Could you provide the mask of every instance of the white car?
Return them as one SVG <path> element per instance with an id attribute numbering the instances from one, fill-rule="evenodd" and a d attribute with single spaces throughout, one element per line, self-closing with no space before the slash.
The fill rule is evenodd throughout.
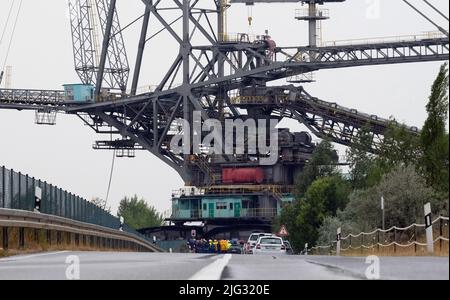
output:
<path id="1" fill-rule="evenodd" d="M 287 249 L 285 244 L 284 243 L 282 238 L 275 236 L 264 236 L 259 238 L 253 251 L 254 256 L 255 255 L 286 255 L 287 253 Z"/>
<path id="2" fill-rule="evenodd" d="M 259 238 L 265 236 L 272 236 L 272 234 L 270 233 L 255 233 L 251 234 L 245 246 L 245 253 L 248 254 L 253 254 L 253 252 Z"/>

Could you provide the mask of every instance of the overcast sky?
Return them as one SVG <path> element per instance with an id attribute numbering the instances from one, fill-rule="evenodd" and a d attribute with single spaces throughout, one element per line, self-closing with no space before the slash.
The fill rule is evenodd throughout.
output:
<path id="1" fill-rule="evenodd" d="M 92 145 L 96 139 L 102 139 L 73 116 L 58 115 L 57 127 L 43 127 L 34 125 L 34 112 L 0 111 L 0 164 L 48 181 L 88 199 L 95 197 L 105 197 L 109 176 L 112 153 L 92 151 Z M 394 116 L 399 120 L 413 126 L 421 127 L 426 117 L 425 107 L 431 86 L 441 63 L 433 62 L 402 65 L 367 67 L 322 71 L 316 74 L 317 82 L 307 86 L 308 91 L 317 97 L 366 112 L 384 117 Z M 80 81 L 74 71 L 69 22 L 67 15 L 67 1 L 57 0 L 24 0 L 22 10 L 10 56 L 7 64 L 13 66 L 13 88 L 60 89 L 62 84 Z M 379 11 L 372 5 L 377 0 L 349 0 L 345 3 L 328 5 L 332 19 L 323 23 L 323 36 L 325 41 L 415 34 L 437 30 L 399 0 L 380 0 Z M 170 208 L 170 195 L 173 190 L 182 187 L 183 183 L 175 172 L 149 153 L 140 152 L 135 159 L 117 159 L 111 194 L 111 203 L 114 213 L 122 196 L 136 194 L 143 197 L 161 212 Z M 252 32 L 258 35 L 268 29 L 278 45 L 303 45 L 307 43 L 307 24 L 294 20 L 294 11 L 301 4 L 272 4 L 254 6 L 252 14 L 255 22 L 250 30 L 247 21 L 249 10 L 242 5 L 234 5 L 229 12 L 229 32 Z M 167 36 L 162 36 L 152 42 L 155 46 L 146 52 L 141 85 L 156 84 L 174 58 L 177 48 L 172 47 Z M 143 9 L 141 0 L 119 0 L 119 12 L 123 25 L 137 17 Z M 131 62 L 135 60 L 136 27 L 126 32 L 126 43 Z M 0 0 L 0 34 L 3 29 L 11 0 Z M 444 0 L 432 0 L 447 16 L 449 8 L 448 2 Z M 0 47 L 0 65 L 3 61 L 7 40 Z M 153 33 L 161 27 L 154 22 L 150 25 Z M 426 9 L 435 20 L 443 21 L 437 15 Z M 440 25 L 449 27 L 444 20 Z M 411 0 L 419 5 L 423 1 Z"/>

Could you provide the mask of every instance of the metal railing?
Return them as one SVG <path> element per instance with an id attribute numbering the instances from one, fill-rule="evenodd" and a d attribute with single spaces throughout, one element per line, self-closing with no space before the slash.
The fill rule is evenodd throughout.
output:
<path id="1" fill-rule="evenodd" d="M 227 34 L 222 34 L 220 35 L 222 42 L 242 43 L 252 43 L 265 40 L 268 36 L 263 34 L 259 35 L 248 33 L 225 33 Z"/>
<path id="2" fill-rule="evenodd" d="M 197 196 L 203 196 L 209 194 L 244 194 L 257 192 L 260 193 L 264 193 L 266 192 L 274 194 L 291 194 L 294 190 L 294 186 L 268 185 L 214 185 L 207 188 L 188 187 L 172 191 L 172 198 L 174 199 L 182 197 Z"/>
<path id="3" fill-rule="evenodd" d="M 442 33 L 438 31 L 432 31 L 430 32 L 426 32 L 421 34 L 413 35 L 405 35 L 385 37 L 365 38 L 343 40 L 329 41 L 323 42 L 323 47 L 349 46 L 356 45 L 365 45 L 391 43 L 406 42 L 410 42 L 426 40 L 431 39 L 445 38 L 446 36 Z"/>
<path id="4" fill-rule="evenodd" d="M 187 187 L 183 188 L 175 190 L 172 191 L 172 198 L 178 198 L 188 196 L 200 196 L 205 195 L 205 189 L 203 189 L 195 187 Z"/>
<path id="5" fill-rule="evenodd" d="M 311 14 L 311 10 L 309 8 L 304 8 L 300 9 L 296 9 L 295 12 L 295 18 L 298 19 L 327 19 L 330 17 L 330 13 L 329 9 L 314 9 Z"/>
<path id="6" fill-rule="evenodd" d="M 120 229 L 120 219 L 112 215 L 103 209 L 80 197 L 46 182 L 15 171 L 7 169 L 4 166 L 0 168 L 0 208 L 7 209 L 27 211 L 34 211 L 35 207 L 35 188 L 39 187 L 42 191 L 41 208 L 40 212 L 43 214 L 57 216 L 85 223 L 92 224 L 116 230 Z M 122 230 L 143 238 L 145 237 L 125 224 Z"/>
<path id="7" fill-rule="evenodd" d="M 215 219 L 226 218 L 273 218 L 277 216 L 278 212 L 277 208 L 242 208 L 238 214 L 230 215 L 221 215 L 219 211 L 215 210 L 213 215 L 209 216 L 209 211 L 204 211 L 200 209 L 190 209 L 184 210 L 175 208 L 173 210 L 171 218 L 175 220 L 193 219 L 193 220 L 213 218 Z"/>
<path id="8" fill-rule="evenodd" d="M 250 209 L 242 209 L 241 213 L 241 217 L 254 218 L 273 218 L 277 216 L 278 212 L 277 208 L 252 208 Z"/>
<path id="9" fill-rule="evenodd" d="M 201 219 L 203 216 L 203 211 L 200 209 L 189 209 L 185 210 L 181 209 L 173 208 L 172 213 L 170 218 L 175 219 Z"/>
<path id="10" fill-rule="evenodd" d="M 293 186 L 277 185 L 222 185 L 220 186 L 212 186 L 206 190 L 207 194 L 209 193 L 220 194 L 238 194 L 255 193 L 253 192 L 260 193 L 266 193 L 266 192 L 274 194 L 291 194 L 295 188 Z"/>
<path id="11" fill-rule="evenodd" d="M 67 95 L 65 91 L 61 90 L 37 90 L 15 89 L 0 89 L 0 102 L 5 103 L 14 103 L 29 104 L 52 105 L 56 105 L 64 103 L 67 99 Z"/>

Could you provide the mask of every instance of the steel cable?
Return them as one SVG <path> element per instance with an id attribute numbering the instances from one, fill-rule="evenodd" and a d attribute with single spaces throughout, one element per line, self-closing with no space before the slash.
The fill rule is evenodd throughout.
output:
<path id="1" fill-rule="evenodd" d="M 4 70 L 8 59 L 12 44 L 17 26 L 21 10 L 22 6 L 23 0 L 20 0 L 20 1 L 17 12 L 13 27 L 7 50 L 6 55 L 2 68 L 2 70 Z"/>
<path id="2" fill-rule="evenodd" d="M 106 210 L 109 198 L 112 182 L 114 171 L 116 155 L 116 149 L 114 149 L 113 154 L 111 169 L 110 174 L 108 186 L 107 193 L 106 195 L 104 209 Z"/>
<path id="3" fill-rule="evenodd" d="M 428 1 L 426 0 L 422 0 L 435 11 L 448 21 L 449 21 L 449 18 L 443 13 L 435 6 Z"/>
<path id="4" fill-rule="evenodd" d="M 449 33 L 442 27 L 440 26 L 416 7 L 417 6 L 412 5 L 408 0 L 403 0 L 404 4 L 405 3 L 429 22 L 433 25 L 446 36 L 449 37 Z"/>
<path id="5" fill-rule="evenodd" d="M 13 0 L 10 7 L 7 18 L 5 25 L 0 38 L 0 46 L 2 43 L 7 30 L 10 18 L 12 14 L 13 9 L 15 2 L 15 0 Z"/>

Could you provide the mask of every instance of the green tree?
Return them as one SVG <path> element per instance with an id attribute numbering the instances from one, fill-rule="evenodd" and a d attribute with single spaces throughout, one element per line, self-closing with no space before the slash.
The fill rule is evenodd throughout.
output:
<path id="1" fill-rule="evenodd" d="M 328 141 L 324 140 L 318 145 L 314 151 L 311 159 L 305 166 L 303 170 L 296 179 L 295 190 L 296 198 L 301 199 L 304 197 L 306 192 L 309 187 L 316 179 L 324 177 L 332 176 L 339 173 L 337 166 L 339 159 L 337 153 L 332 144 Z"/>
<path id="2" fill-rule="evenodd" d="M 398 166 L 404 166 L 417 165 L 421 155 L 421 150 L 419 136 L 411 131 L 407 126 L 399 124 L 393 121 L 384 134 L 384 138 L 380 146 L 378 154 L 374 155 L 370 153 L 373 140 L 373 136 L 368 129 L 362 128 L 359 138 L 353 146 L 347 150 L 347 159 L 350 165 L 350 176 L 352 183 L 353 189 L 363 189 L 372 187 L 378 184 L 384 176 Z"/>
<path id="3" fill-rule="evenodd" d="M 297 251 L 303 250 L 305 243 L 314 245 L 318 238 L 318 230 L 322 224 L 324 219 L 329 216 L 335 216 L 339 209 L 344 209 L 347 202 L 348 197 L 351 188 L 347 181 L 338 175 L 330 177 L 320 178 L 313 182 L 308 189 L 303 200 L 297 200 L 293 203 L 284 209 L 279 220 L 280 224 L 286 224 L 290 233 L 290 240 Z"/>
<path id="4" fill-rule="evenodd" d="M 299 215 L 302 202 L 298 200 L 296 200 L 291 203 L 285 205 L 280 216 L 275 219 L 273 226 L 273 232 L 278 232 L 283 224 L 286 226 L 290 234 L 289 239 L 295 250 L 299 251 L 303 250 L 299 242 L 301 238 L 301 229 L 297 224 L 297 216 Z"/>
<path id="5" fill-rule="evenodd" d="M 410 128 L 405 125 L 402 125 L 392 122 L 386 131 L 384 140 L 382 144 L 379 158 L 381 163 L 385 168 L 387 174 L 395 167 L 401 165 L 406 166 L 417 165 L 422 154 L 421 151 L 419 135 L 411 132 Z"/>
<path id="6" fill-rule="evenodd" d="M 126 224 L 135 229 L 139 229 L 151 227 L 157 227 L 162 225 L 164 221 L 162 215 L 152 206 L 148 205 L 144 199 L 139 199 L 136 195 L 130 198 L 126 197 L 121 200 L 118 211 L 118 216 L 122 216 L 125 220 Z"/>
<path id="7" fill-rule="evenodd" d="M 352 223 L 354 228 L 354 234 L 363 231 L 369 231 L 382 227 L 381 197 L 385 197 L 385 218 L 387 227 L 395 226 L 404 227 L 416 222 L 423 223 L 423 207 L 425 203 L 431 202 L 435 214 L 442 213 L 447 210 L 446 201 L 442 201 L 430 187 L 428 187 L 425 181 L 416 170 L 415 166 L 398 166 L 389 173 L 384 176 L 379 184 L 366 190 L 357 190 L 351 193 L 349 202 L 342 214 L 340 214 L 341 221 L 348 223 Z"/>
<path id="8" fill-rule="evenodd" d="M 358 189 L 367 187 L 369 179 L 369 176 L 373 173 L 373 169 L 376 163 L 376 158 L 371 152 L 373 141 L 373 136 L 367 127 L 363 127 L 360 131 L 356 140 L 352 147 L 348 148 L 346 154 L 347 160 L 349 164 L 350 170 L 350 178 L 352 185 L 353 189 Z"/>
<path id="9" fill-rule="evenodd" d="M 319 209 L 317 217 L 321 223 L 326 216 L 334 216 L 339 209 L 344 209 L 348 201 L 348 197 L 350 193 L 351 189 L 347 181 L 346 181 L 340 176 L 334 176 L 332 177 L 328 177 L 316 180 L 308 189 L 306 196 L 306 202 Z"/>
<path id="10" fill-rule="evenodd" d="M 441 68 L 439 73 L 432 87 L 431 94 L 427 107 L 428 117 L 421 132 L 421 143 L 423 150 L 423 155 L 421 167 L 428 184 L 437 190 L 448 194 L 449 186 L 449 138 L 446 127 L 448 116 L 448 104 L 449 106 L 448 89 L 449 80 L 448 73 L 448 65 L 444 64 Z"/>
<path id="11" fill-rule="evenodd" d="M 351 233 L 355 233 L 356 226 L 350 222 L 344 221 L 340 215 L 341 213 L 339 211 L 337 216 L 328 216 L 323 222 L 321 226 L 318 231 L 318 238 L 317 245 L 323 246 L 327 246 L 332 244 L 336 240 L 337 236 L 337 229 L 341 227 L 341 232 L 343 237 Z"/>

